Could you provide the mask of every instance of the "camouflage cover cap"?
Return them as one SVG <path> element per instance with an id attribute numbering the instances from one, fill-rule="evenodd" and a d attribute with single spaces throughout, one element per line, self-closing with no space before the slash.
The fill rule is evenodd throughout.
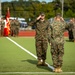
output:
<path id="1" fill-rule="evenodd" d="M 57 13 L 56 16 L 61 16 L 61 14 L 59 13 Z"/>
<path id="2" fill-rule="evenodd" d="M 45 13 L 43 12 L 40 13 L 41 16 L 45 16 Z"/>

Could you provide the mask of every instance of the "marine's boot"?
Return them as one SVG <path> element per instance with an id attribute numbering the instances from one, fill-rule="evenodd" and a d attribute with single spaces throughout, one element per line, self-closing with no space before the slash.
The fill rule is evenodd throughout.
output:
<path id="1" fill-rule="evenodd" d="M 48 66 L 48 65 L 45 61 L 44 59 L 42 65 L 43 66 Z"/>
<path id="2" fill-rule="evenodd" d="M 62 71 L 61 67 L 58 67 L 58 73 L 61 73 Z"/>
<path id="3" fill-rule="evenodd" d="M 57 73 L 58 72 L 58 68 L 56 68 L 52 71 L 55 72 Z"/>
<path id="4" fill-rule="evenodd" d="M 37 66 L 42 66 L 43 62 L 42 58 L 41 60 L 38 60 Z"/>
<path id="5" fill-rule="evenodd" d="M 63 72 L 62 71 L 61 67 L 58 67 L 54 69 L 53 72 L 59 73 Z"/>

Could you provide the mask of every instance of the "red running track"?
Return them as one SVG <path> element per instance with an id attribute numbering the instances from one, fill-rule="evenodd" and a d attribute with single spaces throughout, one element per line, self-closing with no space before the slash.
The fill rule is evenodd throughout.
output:
<path id="1" fill-rule="evenodd" d="M 36 33 L 35 30 L 24 30 L 26 31 L 21 31 L 19 32 L 19 36 L 25 36 L 30 37 L 34 37 Z M 67 37 L 68 37 L 68 32 L 66 32 L 68 31 L 64 32 L 64 36 Z"/>

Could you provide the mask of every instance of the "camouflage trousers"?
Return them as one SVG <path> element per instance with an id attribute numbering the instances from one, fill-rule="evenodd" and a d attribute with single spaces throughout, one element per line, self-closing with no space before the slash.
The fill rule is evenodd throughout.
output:
<path id="1" fill-rule="evenodd" d="M 75 29 L 73 29 L 73 35 L 75 41 Z"/>
<path id="2" fill-rule="evenodd" d="M 52 57 L 53 65 L 55 68 L 60 67 L 62 67 L 63 61 L 64 48 L 64 44 L 62 43 L 58 44 L 56 43 L 52 43 L 51 46 L 51 53 Z"/>
<path id="3" fill-rule="evenodd" d="M 36 47 L 36 51 L 38 59 L 39 60 L 43 59 L 44 61 L 46 58 L 46 54 L 48 46 L 48 42 L 45 40 L 36 40 L 36 45 L 35 43 Z"/>
<path id="4" fill-rule="evenodd" d="M 11 28 L 11 36 L 18 36 L 19 32 L 19 29 L 17 28 Z"/>
<path id="5" fill-rule="evenodd" d="M 69 35 L 69 40 L 73 41 L 72 40 L 74 39 L 73 35 L 73 31 L 71 30 L 68 31 Z"/>
<path id="6" fill-rule="evenodd" d="M 1 36 L 4 36 L 4 28 L 1 28 Z"/>
<path id="7" fill-rule="evenodd" d="M 1 35 L 1 29 L 0 31 L 0 37 Z"/>
<path id="8" fill-rule="evenodd" d="M 15 28 L 15 35 L 18 36 L 19 32 L 19 28 Z"/>

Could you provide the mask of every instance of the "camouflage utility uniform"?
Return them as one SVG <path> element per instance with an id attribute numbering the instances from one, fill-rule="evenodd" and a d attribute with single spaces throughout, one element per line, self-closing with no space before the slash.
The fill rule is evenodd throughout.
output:
<path id="1" fill-rule="evenodd" d="M 19 32 L 19 30 L 20 24 L 18 20 L 15 20 L 15 35 L 18 36 Z"/>
<path id="2" fill-rule="evenodd" d="M 0 37 L 1 35 L 1 20 L 0 22 Z"/>
<path id="3" fill-rule="evenodd" d="M 69 23 L 68 23 L 69 35 L 69 39 L 75 42 L 75 19 L 73 20 Z"/>
<path id="4" fill-rule="evenodd" d="M 64 47 L 64 33 L 66 25 L 67 24 L 63 21 L 58 21 L 54 20 L 51 24 L 50 26 L 51 32 L 50 30 L 51 34 L 50 40 L 51 46 L 51 53 L 53 62 L 53 66 L 56 68 L 60 66 L 61 68 L 63 61 Z"/>
<path id="5" fill-rule="evenodd" d="M 4 36 L 4 29 L 5 23 L 2 19 L 1 24 L 1 36 Z"/>
<path id="6" fill-rule="evenodd" d="M 73 36 L 73 24 L 74 23 L 70 22 L 68 24 L 69 27 L 68 27 L 69 39 L 71 41 L 73 41 L 74 37 Z"/>
<path id="7" fill-rule="evenodd" d="M 30 23 L 30 25 L 35 25 L 36 27 L 36 36 L 35 37 L 36 41 L 36 45 L 35 43 L 36 47 L 36 51 L 38 59 L 38 60 L 42 60 L 40 59 L 45 60 L 46 59 L 46 55 L 48 44 L 48 36 L 50 31 L 49 28 L 50 30 L 49 23 L 49 22 L 45 20 L 44 22 L 43 22 L 39 20 L 37 21 L 36 19 L 35 21 Z"/>
<path id="8" fill-rule="evenodd" d="M 11 36 L 14 36 L 15 34 L 15 27 L 14 20 L 11 20 L 10 25 Z"/>
<path id="9" fill-rule="evenodd" d="M 75 41 L 75 20 L 73 23 L 73 27 L 72 31 L 73 31 L 74 43 Z"/>
<path id="10" fill-rule="evenodd" d="M 10 24 L 11 24 L 11 36 L 18 36 L 19 32 L 20 23 L 16 20 L 12 20 Z"/>

